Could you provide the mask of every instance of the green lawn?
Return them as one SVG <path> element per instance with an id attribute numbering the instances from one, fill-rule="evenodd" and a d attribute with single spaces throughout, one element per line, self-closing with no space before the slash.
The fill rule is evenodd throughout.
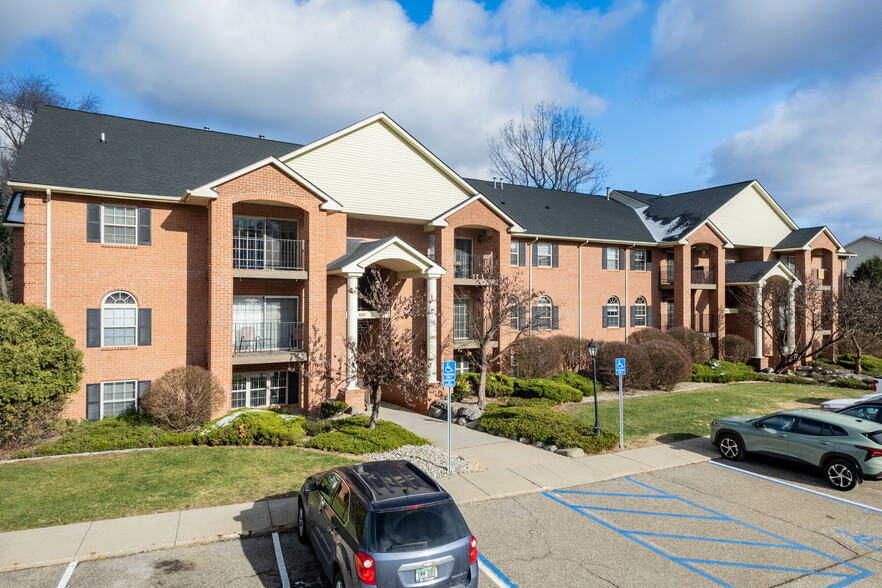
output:
<path id="1" fill-rule="evenodd" d="M 289 447 L 180 447 L 128 453 L 41 460 L 0 465 L 0 531 L 31 528 L 252 501 L 272 496 L 288 495 L 297 491 L 306 477 L 314 473 L 354 461 L 336 455 Z"/>
<path id="2" fill-rule="evenodd" d="M 708 435 L 711 421 L 716 417 L 747 414 L 763 414 L 790 408 L 815 408 L 823 401 L 833 398 L 856 397 L 867 393 L 858 390 L 773 383 L 734 383 L 723 386 L 690 392 L 664 393 L 646 397 L 624 399 L 624 433 L 626 446 L 641 446 L 657 441 L 666 442 L 698 436 Z M 606 401 L 599 404 L 599 415 L 601 427 L 615 432 L 619 431 L 619 402 Z M 571 415 L 585 422 L 594 423 L 594 403 L 584 403 L 570 410 Z"/>

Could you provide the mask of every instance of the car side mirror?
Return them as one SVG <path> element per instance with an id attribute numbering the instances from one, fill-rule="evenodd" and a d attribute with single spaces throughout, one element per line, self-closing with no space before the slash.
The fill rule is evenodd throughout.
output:
<path id="1" fill-rule="evenodd" d="M 760 428 L 761 426 L 760 421 L 755 421 L 751 424 L 756 428 Z"/>
<path id="2" fill-rule="evenodd" d="M 313 482 L 308 482 L 310 483 L 306 483 L 303 487 L 303 491 L 306 493 L 309 493 L 313 491 L 317 488 L 317 485 Z"/>

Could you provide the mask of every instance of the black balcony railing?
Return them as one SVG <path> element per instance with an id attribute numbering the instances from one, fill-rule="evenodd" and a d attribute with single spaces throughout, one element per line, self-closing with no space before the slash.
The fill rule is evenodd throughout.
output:
<path id="1" fill-rule="evenodd" d="M 666 260 L 662 260 L 659 265 L 659 284 L 662 286 L 669 286 L 674 284 L 675 272 L 674 262 Z"/>
<path id="2" fill-rule="evenodd" d="M 233 257 L 234 269 L 261 270 L 274 270 L 293 271 L 305 269 L 306 254 L 306 242 L 302 240 L 282 239 L 268 237 L 260 238 L 241 236 L 234 236 L 233 243 Z"/>
<path id="3" fill-rule="evenodd" d="M 303 322 L 235 322 L 234 327 L 234 348 L 236 353 L 283 351 L 293 351 L 302 349 Z"/>
<path id="4" fill-rule="evenodd" d="M 697 313 L 692 315 L 692 329 L 698 332 L 710 334 L 715 334 L 717 331 L 717 314 Z"/>
<path id="5" fill-rule="evenodd" d="M 716 284 L 716 273 L 715 268 L 694 267 L 691 272 L 691 280 L 692 284 Z"/>
<path id="6" fill-rule="evenodd" d="M 497 266 L 495 258 L 492 254 L 482 255 L 475 255 L 456 252 L 454 262 L 454 279 L 487 279 L 495 276 L 497 272 Z"/>

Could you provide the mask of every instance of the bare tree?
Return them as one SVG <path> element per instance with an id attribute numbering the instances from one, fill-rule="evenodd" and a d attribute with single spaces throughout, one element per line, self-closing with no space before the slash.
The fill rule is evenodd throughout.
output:
<path id="1" fill-rule="evenodd" d="M 788 281 L 781 279 L 770 280 L 762 288 L 762 305 L 757 302 L 757 286 L 745 286 L 738 298 L 738 315 L 754 327 L 759 326 L 766 337 L 771 341 L 774 353 L 779 359 L 773 371 L 780 373 L 837 343 L 843 336 L 842 324 L 835 317 L 838 300 L 830 290 L 823 289 L 815 278 L 800 276 L 801 284 L 793 286 Z M 790 342 L 791 332 L 794 338 Z M 791 329 L 791 321 L 795 322 Z"/>
<path id="2" fill-rule="evenodd" d="M 372 408 L 369 428 L 374 429 L 378 420 L 383 391 L 395 387 L 406 399 L 428 388 L 428 365 L 424 346 L 415 344 L 420 338 L 413 325 L 423 323 L 427 311 L 425 297 L 398 296 L 403 281 L 391 281 L 389 274 L 375 269 L 370 271 L 367 290 L 358 292 L 359 298 L 378 314 L 368 327 L 361 332 L 357 342 L 345 341 L 346 354 L 351 352 L 355 365 L 355 373 L 350 373 L 343 358 L 332 358 L 316 332 L 311 335 L 309 345 L 309 360 L 305 369 L 333 390 L 341 393 L 354 380 L 369 393 Z"/>
<path id="3" fill-rule="evenodd" d="M 0 213 L 4 212 L 11 193 L 7 183 L 16 159 L 21 149 L 35 112 L 38 107 L 45 104 L 92 112 L 97 112 L 100 107 L 100 99 L 93 93 L 86 94 L 78 100 L 69 99 L 58 92 L 54 83 L 47 78 L 36 75 L 21 76 L 10 73 L 0 77 Z M 6 276 L 11 260 L 11 230 L 0 226 L 0 299 L 9 302 Z"/>
<path id="4" fill-rule="evenodd" d="M 469 337 L 477 346 L 468 352 L 469 356 L 479 369 L 478 404 L 482 410 L 486 405 L 486 391 L 487 377 L 491 367 L 504 357 L 529 329 L 534 318 L 529 310 L 539 293 L 531 293 L 529 288 L 518 275 L 499 274 L 498 268 L 493 267 L 484 272 L 486 276 L 493 276 L 480 281 L 475 289 L 476 295 L 471 298 L 472 310 L 468 318 Z M 501 335 L 507 332 L 507 341 L 503 342 Z M 546 319 L 551 322 L 551 315 Z"/>
<path id="5" fill-rule="evenodd" d="M 510 120 L 499 130 L 498 136 L 489 140 L 488 153 L 495 173 L 512 184 L 566 191 L 577 191 L 582 185 L 587 186 L 590 193 L 597 193 L 603 186 L 607 173 L 600 162 L 591 159 L 593 154 L 602 147 L 598 133 L 576 108 L 565 109 L 552 102 L 543 102 L 536 104 L 530 113 L 524 112 L 520 121 Z"/>
<path id="6" fill-rule="evenodd" d="M 864 345 L 868 335 L 878 340 L 882 333 L 882 288 L 870 281 L 856 281 L 847 285 L 839 298 L 837 312 L 842 337 L 851 343 L 855 351 L 855 372 L 859 374 L 863 371 L 861 365 Z"/>

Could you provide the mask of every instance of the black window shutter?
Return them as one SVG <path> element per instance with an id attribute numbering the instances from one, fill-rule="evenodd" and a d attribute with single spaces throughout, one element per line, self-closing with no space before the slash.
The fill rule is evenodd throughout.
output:
<path id="1" fill-rule="evenodd" d="M 619 309 L 619 324 L 618 326 L 623 328 L 627 326 L 627 317 L 625 311 L 626 307 L 620 304 Z"/>
<path id="2" fill-rule="evenodd" d="M 138 245 L 151 245 L 151 209 L 147 208 L 138 208 Z"/>
<path id="3" fill-rule="evenodd" d="M 635 322 L 636 310 L 636 306 L 631 306 L 630 309 L 630 318 L 631 324 L 632 326 L 636 326 Z"/>
<path id="4" fill-rule="evenodd" d="M 652 327 L 652 307 L 647 305 L 646 310 L 646 326 L 648 327 Z"/>
<path id="5" fill-rule="evenodd" d="M 603 249 L 602 247 L 602 269 L 608 269 L 607 256 L 607 252 L 608 248 L 604 247 Z"/>
<path id="6" fill-rule="evenodd" d="M 652 271 L 652 251 L 650 250 L 646 250 L 646 271 Z"/>
<path id="7" fill-rule="evenodd" d="M 526 324 L 526 308 L 520 305 L 518 313 L 518 330 L 523 329 Z"/>
<path id="8" fill-rule="evenodd" d="M 637 268 L 636 267 L 635 250 L 631 250 L 630 253 L 630 270 L 633 271 Z"/>
<path id="9" fill-rule="evenodd" d="M 137 396 L 137 405 L 138 411 L 143 413 L 144 411 L 141 405 L 141 399 L 143 395 L 149 387 L 152 381 L 138 381 Z"/>
<path id="10" fill-rule="evenodd" d="M 101 242 L 100 205 L 98 204 L 87 204 L 87 242 Z"/>
<path id="11" fill-rule="evenodd" d="M 559 330 L 559 306 L 552 306 L 552 330 Z"/>
<path id="12" fill-rule="evenodd" d="M 86 347 L 100 347 L 101 343 L 101 309 L 87 309 L 87 324 Z"/>
<path id="13" fill-rule="evenodd" d="M 96 421 L 100 419 L 100 414 L 101 388 L 101 384 L 88 384 L 86 387 L 86 418 L 91 421 Z"/>
<path id="14" fill-rule="evenodd" d="M 532 259 L 532 267 L 538 267 L 538 251 L 537 242 L 533 242 L 531 245 Z"/>
<path id="15" fill-rule="evenodd" d="M 626 267 L 626 250 L 620 247 L 619 252 L 619 265 L 618 269 L 623 271 Z"/>
<path id="16" fill-rule="evenodd" d="M 519 266 L 526 266 L 526 242 L 521 241 L 518 243 L 519 251 Z"/>
<path id="17" fill-rule="evenodd" d="M 556 243 L 552 245 L 552 267 L 559 268 L 559 253 L 558 244 Z"/>
<path id="18" fill-rule="evenodd" d="M 602 306 L 602 328 L 608 328 L 607 319 L 607 306 Z"/>
<path id="19" fill-rule="evenodd" d="M 300 373 L 296 371 L 288 371 L 288 376 L 287 389 L 288 393 L 287 404 L 299 404 L 300 400 L 299 396 L 300 386 Z"/>
<path id="20" fill-rule="evenodd" d="M 142 308 L 138 310 L 138 346 L 150 346 L 152 342 L 152 310 L 149 308 Z"/>

